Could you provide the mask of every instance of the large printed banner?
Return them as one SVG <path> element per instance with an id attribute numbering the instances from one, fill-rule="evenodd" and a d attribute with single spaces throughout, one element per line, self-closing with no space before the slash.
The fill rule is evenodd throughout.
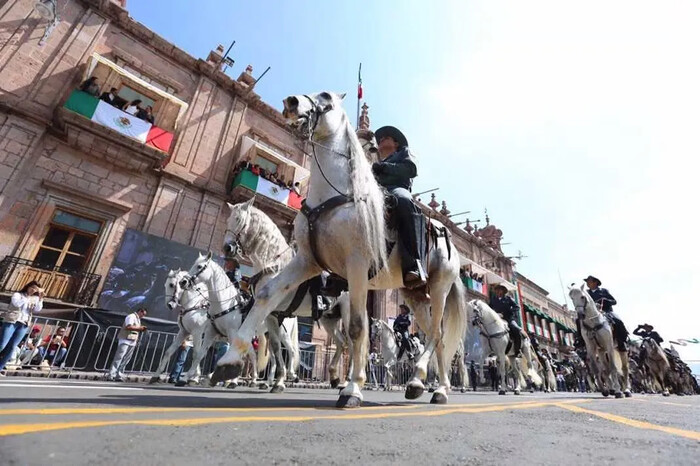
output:
<path id="1" fill-rule="evenodd" d="M 165 301 L 165 289 L 164 284 L 170 270 L 189 270 L 201 251 L 192 247 L 132 229 L 127 229 L 124 236 L 118 253 L 107 276 L 104 287 L 99 298 L 98 307 L 126 315 L 142 307 L 147 307 L 149 317 L 170 321 L 177 321 L 177 311 L 168 311 Z M 220 258 L 215 259 L 221 265 L 224 261 Z"/>

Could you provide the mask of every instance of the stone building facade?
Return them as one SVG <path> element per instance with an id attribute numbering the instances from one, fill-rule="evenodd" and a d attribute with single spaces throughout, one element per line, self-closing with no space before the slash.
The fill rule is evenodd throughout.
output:
<path id="1" fill-rule="evenodd" d="M 526 331 L 540 343 L 540 347 L 547 348 L 550 353 L 555 356 L 569 353 L 573 348 L 573 332 L 575 328 L 575 314 L 568 309 L 566 305 L 562 305 L 549 297 L 549 292 L 517 271 L 515 274 L 521 298 Z"/>

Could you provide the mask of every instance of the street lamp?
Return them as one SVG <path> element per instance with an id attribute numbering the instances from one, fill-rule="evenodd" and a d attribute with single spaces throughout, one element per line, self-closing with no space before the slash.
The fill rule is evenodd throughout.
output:
<path id="1" fill-rule="evenodd" d="M 34 6 L 35 11 L 43 18 L 47 20 L 52 21 L 56 18 L 57 14 L 57 7 L 56 0 L 38 0 Z"/>

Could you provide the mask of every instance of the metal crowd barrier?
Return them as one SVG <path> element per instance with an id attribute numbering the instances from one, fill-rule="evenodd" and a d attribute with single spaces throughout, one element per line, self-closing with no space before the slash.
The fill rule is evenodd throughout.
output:
<path id="1" fill-rule="evenodd" d="M 151 374 L 155 372 L 166 350 L 176 337 L 175 333 L 148 330 L 140 336 L 130 362 L 125 368 L 125 372 L 146 375 Z M 109 326 L 101 336 L 98 348 L 94 366 L 96 371 L 105 371 L 109 370 L 111 364 L 118 345 L 118 335 L 122 326 Z"/>
<path id="2" fill-rule="evenodd" d="M 93 342 L 99 337 L 100 329 L 97 324 L 61 319 L 35 317 L 30 325 L 25 339 L 14 351 L 15 353 L 8 363 L 6 368 L 10 370 L 15 369 L 32 369 L 50 372 L 63 371 L 86 370 L 94 348 Z M 63 337 L 58 337 L 59 329 L 66 329 Z"/>

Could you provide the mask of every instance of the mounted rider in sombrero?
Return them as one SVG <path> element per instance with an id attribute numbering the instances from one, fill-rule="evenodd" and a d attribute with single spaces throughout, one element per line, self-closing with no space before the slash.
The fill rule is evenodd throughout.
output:
<path id="1" fill-rule="evenodd" d="M 602 283 L 599 279 L 589 274 L 584 280 L 588 287 L 588 293 L 601 310 L 612 323 L 612 330 L 613 336 L 618 346 L 618 351 L 627 351 L 626 343 L 629 333 L 624 324 L 617 314 L 613 311 L 612 306 L 617 304 L 617 302 L 607 289 L 601 287 Z M 575 339 L 575 347 L 583 346 L 583 341 L 581 337 L 581 323 L 580 318 L 576 318 L 577 332 Z"/>
<path id="2" fill-rule="evenodd" d="M 424 249 L 425 218 L 420 209 L 414 202 L 411 193 L 412 181 L 417 175 L 416 159 L 408 148 L 408 141 L 401 131 L 392 126 L 383 126 L 374 133 L 378 144 L 380 162 L 373 163 L 372 170 L 378 183 L 391 193 L 396 202 L 395 211 L 396 218 L 404 286 L 410 289 L 415 289 L 426 285 L 427 277 L 421 262 Z"/>

